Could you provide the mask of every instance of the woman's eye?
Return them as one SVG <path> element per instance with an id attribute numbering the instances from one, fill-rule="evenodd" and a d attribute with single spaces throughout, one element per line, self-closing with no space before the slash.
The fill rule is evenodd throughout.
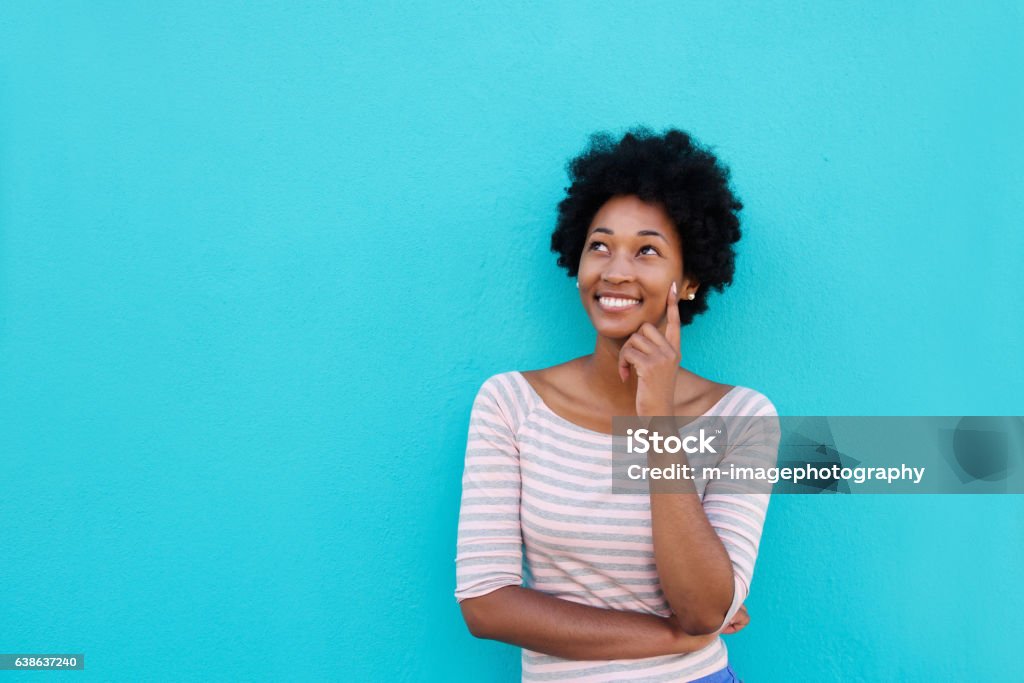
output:
<path id="1" fill-rule="evenodd" d="M 638 253 L 645 255 L 660 255 L 660 253 L 653 245 L 644 245 Z M 592 251 L 596 251 L 600 249 L 607 251 L 608 249 L 607 245 L 603 242 L 599 241 L 593 241 L 588 246 L 588 250 Z M 645 251 L 650 249 L 650 252 Z"/>

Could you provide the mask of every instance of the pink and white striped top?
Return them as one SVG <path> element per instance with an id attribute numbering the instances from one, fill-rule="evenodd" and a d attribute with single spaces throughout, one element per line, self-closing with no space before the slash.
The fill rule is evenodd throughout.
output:
<path id="1" fill-rule="evenodd" d="M 553 413 L 518 370 L 488 377 L 479 390 L 471 411 L 458 530 L 455 597 L 459 602 L 511 585 L 524 585 L 566 600 L 598 607 L 667 615 L 671 613 L 661 589 L 654 562 L 649 494 L 612 493 L 612 435 L 583 428 Z M 522 649 L 522 677 L 523 681 L 691 681 L 722 669 L 728 664 L 727 648 L 721 637 L 697 652 L 640 659 L 586 661 L 570 660 Z M 734 600 L 720 629 L 730 621 L 748 595 L 770 495 L 715 492 L 712 481 L 701 492 L 704 511 L 731 558 L 734 572 Z M 736 385 L 704 416 L 777 416 L 774 405 L 760 392 Z M 760 441 L 772 464 L 777 457 L 778 436 Z M 732 457 L 731 448 L 721 459 Z"/>

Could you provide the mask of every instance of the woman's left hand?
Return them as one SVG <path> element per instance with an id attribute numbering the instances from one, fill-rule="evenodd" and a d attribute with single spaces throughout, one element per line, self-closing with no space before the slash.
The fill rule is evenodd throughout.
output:
<path id="1" fill-rule="evenodd" d="M 631 366 L 637 375 L 636 410 L 638 416 L 674 415 L 675 383 L 681 355 L 679 350 L 680 338 L 680 323 L 677 294 L 677 284 L 673 282 L 668 293 L 665 323 L 662 329 L 645 322 L 624 344 L 619 355 L 619 374 L 624 382 L 628 380 Z"/>

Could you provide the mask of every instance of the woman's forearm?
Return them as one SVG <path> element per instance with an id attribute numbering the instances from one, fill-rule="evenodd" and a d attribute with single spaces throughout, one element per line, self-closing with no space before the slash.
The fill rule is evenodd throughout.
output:
<path id="1" fill-rule="evenodd" d="M 703 634 L 719 628 L 733 599 L 733 573 L 730 557 L 707 517 L 693 481 L 682 479 L 675 481 L 652 481 L 650 498 L 655 565 L 667 601 L 688 634 Z M 673 464 L 690 465 L 685 453 L 671 454 L 652 451 L 647 458 L 651 467 L 665 467 Z M 651 420 L 650 428 L 662 434 L 680 434 L 679 418 L 667 413 Z M 677 550 L 685 542 L 688 552 L 681 553 Z"/>
<path id="2" fill-rule="evenodd" d="M 685 633 L 674 619 L 636 612 L 597 608 L 568 601 L 532 589 L 516 586 L 506 586 L 483 596 L 464 600 L 461 604 L 464 617 L 472 633 L 477 637 L 496 640 L 565 659 L 584 660 L 634 659 L 691 652 L 704 648 L 717 638 L 718 633 L 694 637 Z"/>

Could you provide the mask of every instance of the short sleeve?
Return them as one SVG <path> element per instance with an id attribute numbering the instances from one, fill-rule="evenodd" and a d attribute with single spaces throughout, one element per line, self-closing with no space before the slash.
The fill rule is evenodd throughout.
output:
<path id="1" fill-rule="evenodd" d="M 519 460 L 519 449 L 513 426 L 515 413 L 503 397 L 507 395 L 496 376 L 484 382 L 474 401 L 470 418 L 463 476 L 456 557 L 456 585 L 455 596 L 458 602 L 486 594 L 505 586 L 522 584 L 522 535 L 520 523 L 521 482 Z"/>
<path id="2" fill-rule="evenodd" d="M 729 555 L 733 570 L 734 590 L 733 599 L 723 622 L 715 631 L 720 631 L 729 624 L 748 596 L 770 497 L 770 484 L 760 483 L 756 487 L 744 485 L 738 491 L 735 483 L 708 481 L 702 500 L 703 509 L 710 523 Z M 779 421 L 775 408 L 767 398 L 756 392 L 751 392 L 755 397 L 748 405 L 752 409 L 741 417 L 725 417 L 726 424 L 737 429 L 739 433 L 731 443 L 718 467 L 724 471 L 732 465 L 736 467 L 772 468 L 777 463 L 780 434 Z"/>

